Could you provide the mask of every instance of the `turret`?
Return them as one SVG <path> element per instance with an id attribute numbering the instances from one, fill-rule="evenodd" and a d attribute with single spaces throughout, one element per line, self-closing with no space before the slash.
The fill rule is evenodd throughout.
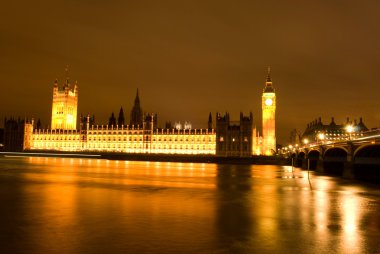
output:
<path id="1" fill-rule="evenodd" d="M 125 125 L 124 112 L 122 107 L 121 106 L 119 113 L 117 124 L 120 126 L 124 126 Z"/>
<path id="2" fill-rule="evenodd" d="M 136 97 L 135 98 L 134 105 L 131 111 L 130 124 L 135 126 L 136 127 L 137 125 L 142 126 L 143 124 L 143 113 L 142 109 L 140 105 L 139 90 L 137 89 Z"/>
<path id="3" fill-rule="evenodd" d="M 213 129 L 212 115 L 210 111 L 208 121 L 208 128 L 209 130 Z"/>
<path id="4" fill-rule="evenodd" d="M 41 122 L 39 118 L 36 124 L 36 129 L 38 129 L 38 130 L 42 128 Z"/>
<path id="5" fill-rule="evenodd" d="M 72 89 L 71 89 L 68 74 L 68 70 L 66 67 L 66 79 L 62 87 L 59 86 L 57 78 L 55 81 L 53 87 L 52 115 L 51 122 L 51 129 L 73 130 L 76 129 L 77 123 L 77 116 L 78 94 L 78 86 L 77 81 Z"/>
<path id="6" fill-rule="evenodd" d="M 268 71 L 265 84 L 265 89 L 264 87 L 263 93 L 275 93 L 275 90 L 272 84 L 271 74 L 271 70 L 269 66 L 268 68 Z"/>
<path id="7" fill-rule="evenodd" d="M 113 112 L 112 111 L 111 117 L 109 119 L 109 124 L 107 125 L 112 126 L 116 126 L 116 119 Z"/>
<path id="8" fill-rule="evenodd" d="M 367 131 L 369 130 L 364 123 L 362 119 L 362 117 L 360 117 L 359 124 L 358 122 L 357 128 L 359 132 Z"/>

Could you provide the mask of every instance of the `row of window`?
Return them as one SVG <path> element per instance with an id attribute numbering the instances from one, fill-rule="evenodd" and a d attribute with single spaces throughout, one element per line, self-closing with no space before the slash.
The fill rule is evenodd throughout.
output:
<path id="1" fill-rule="evenodd" d="M 124 130 L 126 131 L 88 131 L 88 134 L 91 135 L 113 135 L 142 135 L 143 133 L 143 131 L 128 131 Z"/>
<path id="2" fill-rule="evenodd" d="M 236 142 L 240 140 L 237 138 L 232 138 L 231 140 L 232 142 Z M 224 137 L 221 136 L 219 140 L 220 142 L 224 142 L 225 138 L 224 140 Z M 244 137 L 243 141 L 244 139 L 244 142 L 248 142 L 248 137 Z"/>
<path id="3" fill-rule="evenodd" d="M 126 130 L 122 131 L 120 130 L 118 131 L 88 131 L 88 135 L 142 135 L 145 133 L 142 131 L 130 131 Z M 152 134 L 154 137 L 155 135 L 162 136 L 168 135 L 169 136 L 194 136 L 194 135 L 186 133 L 187 134 L 162 134 L 162 135 L 155 133 Z M 199 134 L 199 133 L 195 135 L 199 135 L 204 136 L 211 135 L 213 134 L 209 134 L 203 133 L 205 134 Z M 150 134 L 146 133 L 147 135 L 151 135 L 151 132 Z"/>
<path id="4" fill-rule="evenodd" d="M 204 145 L 202 146 L 198 145 L 194 146 L 182 145 L 184 146 L 177 145 L 179 146 L 173 145 L 156 145 L 158 146 L 153 145 L 149 148 L 146 149 L 149 150 L 161 149 L 178 150 L 203 150 L 212 151 L 216 148 L 213 146 L 208 146 Z M 52 149 L 58 149 L 58 150 L 67 148 L 78 149 L 82 146 L 79 145 L 74 143 L 35 143 L 33 147 L 35 149 L 45 149 L 43 148 Z M 112 149 L 116 148 L 123 149 L 143 149 L 143 145 L 127 145 L 101 144 L 95 144 L 91 145 L 86 146 L 89 150 L 94 149 Z"/>
<path id="5" fill-rule="evenodd" d="M 59 141 L 57 140 L 64 141 L 79 141 L 80 139 L 80 137 L 78 136 L 61 136 L 63 135 L 56 136 L 52 136 L 42 135 L 40 136 L 33 136 L 33 140 L 36 141 Z"/>
<path id="6" fill-rule="evenodd" d="M 104 129 L 106 130 L 92 130 L 94 129 L 88 130 L 88 134 L 91 135 L 101 135 L 105 134 L 124 135 L 132 135 L 141 134 L 141 136 L 144 132 L 144 130 L 140 129 L 135 130 L 132 128 L 128 128 L 128 127 L 124 129 L 118 129 L 110 130 L 106 128 Z M 175 131 L 153 131 L 152 135 L 182 135 L 180 136 L 187 135 L 212 135 L 215 133 L 213 132 L 205 130 L 201 132 L 198 131 L 194 132 L 184 132 L 186 133 Z M 145 130 L 145 133 L 152 133 L 149 131 Z"/>
<path id="7" fill-rule="evenodd" d="M 63 106 L 57 106 L 56 109 L 56 114 L 64 114 L 65 112 L 65 107 Z M 68 114 L 73 115 L 74 111 L 74 108 L 72 107 L 68 107 L 67 110 L 66 114 Z"/>
<path id="8" fill-rule="evenodd" d="M 61 143 L 35 143 L 33 144 L 33 148 L 38 149 L 51 149 L 68 148 L 79 148 L 81 147 L 79 143 L 63 143 L 59 142 Z"/>
<path id="9" fill-rule="evenodd" d="M 52 136 L 48 135 L 34 135 L 32 140 L 39 141 L 54 141 L 58 140 L 67 141 L 78 141 L 80 140 L 80 136 L 76 135 L 71 136 L 63 135 Z M 153 138 L 152 141 L 155 142 L 162 142 L 160 141 L 167 142 L 212 142 L 215 140 L 209 136 L 208 140 L 206 137 L 200 138 L 194 138 L 196 139 L 190 138 L 181 139 L 173 138 L 162 138 L 158 137 L 160 138 Z M 88 137 L 88 141 L 130 141 L 130 142 L 134 141 L 138 141 L 142 142 L 143 141 L 142 137 L 136 138 L 138 137 L 128 137 L 130 138 L 124 137 L 110 137 L 102 136 L 104 137 L 99 136 L 95 136 L 93 137 Z M 221 137 L 221 141 L 223 141 L 222 139 Z M 146 141 L 149 142 L 149 140 Z"/>
<path id="10" fill-rule="evenodd" d="M 327 133 L 324 135 L 329 136 L 342 136 L 346 137 L 350 135 L 353 136 L 363 136 L 363 133 L 358 133 L 346 134 L 348 133 L 344 134 L 333 134 Z"/>
<path id="11" fill-rule="evenodd" d="M 349 137 L 326 137 L 326 140 L 349 140 Z"/>
<path id="12" fill-rule="evenodd" d="M 215 149 L 214 146 L 210 146 L 202 145 L 204 146 L 198 145 L 193 146 L 183 145 L 152 145 L 151 147 L 146 149 L 174 149 L 181 150 L 185 149 L 186 150 L 190 149 L 191 150 L 201 150 L 199 149 L 206 150 L 211 150 Z M 143 147 L 144 146 L 138 145 L 123 145 L 117 144 L 119 145 L 111 144 L 92 144 L 87 146 L 87 148 L 91 149 L 92 148 L 125 148 L 142 149 Z"/>
<path id="13" fill-rule="evenodd" d="M 113 137 L 109 137 L 107 138 L 106 136 L 102 137 L 97 136 L 95 137 L 90 137 L 89 136 L 88 141 L 127 141 L 127 140 L 131 142 L 132 141 L 143 141 L 143 140 L 140 136 L 140 138 L 133 137 L 135 138 L 129 137 L 130 138 L 124 137 L 117 137 L 119 138 Z M 204 138 L 202 140 L 199 138 L 194 139 L 190 138 L 181 139 L 173 138 L 175 139 L 170 138 L 166 139 L 167 138 L 153 138 L 152 141 L 154 142 L 158 141 L 158 142 L 162 141 L 167 142 L 206 142 L 206 141 L 211 142 L 214 140 L 211 138 L 208 139 Z M 149 140 L 146 141 L 149 142 Z"/>

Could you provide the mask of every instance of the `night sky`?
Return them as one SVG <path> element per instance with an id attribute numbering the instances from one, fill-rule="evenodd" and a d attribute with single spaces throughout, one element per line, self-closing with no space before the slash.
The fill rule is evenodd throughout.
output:
<path id="1" fill-rule="evenodd" d="M 190 121 L 195 128 L 206 127 L 209 112 L 229 112 L 232 119 L 238 120 L 240 110 L 247 114 L 252 111 L 257 125 L 261 127 L 261 94 L 265 84 L 267 66 L 271 65 L 273 82 L 277 95 L 277 130 L 278 142 L 287 144 L 291 129 L 296 128 L 303 130 L 308 122 L 321 116 L 327 124 L 334 115 L 337 123 L 342 123 L 347 116 L 358 119 L 361 115 L 368 127 L 380 127 L 379 95 L 380 91 L 380 1 L 359 0 L 291 1 L 266 0 L 262 1 L 179 1 L 112 1 L 96 0 L 81 1 L 75 0 L 51 1 L 3 1 L 0 10 L 0 75 L 1 79 L 0 116 L 40 117 L 44 126 L 50 123 L 53 81 L 57 78 L 61 84 L 65 76 L 65 66 L 69 65 L 70 80 L 79 82 L 79 112 L 95 114 L 97 123 L 105 123 L 113 110 L 117 114 L 121 105 L 126 110 L 128 122 L 137 87 L 139 88 L 142 107 L 145 112 L 157 112 L 161 127 L 165 121 Z"/>

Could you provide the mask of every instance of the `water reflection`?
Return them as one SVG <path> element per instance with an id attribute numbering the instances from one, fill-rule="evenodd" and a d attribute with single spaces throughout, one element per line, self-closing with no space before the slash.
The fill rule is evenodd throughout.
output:
<path id="1" fill-rule="evenodd" d="M 216 202 L 217 208 L 215 212 L 216 224 L 216 235 L 218 235 L 218 243 L 221 244 L 220 249 L 225 249 L 232 253 L 236 253 L 240 249 L 248 243 L 251 236 L 251 230 L 252 222 L 251 209 L 249 201 L 252 182 L 252 171 L 251 166 L 242 165 L 238 166 L 234 165 L 219 165 L 217 168 L 217 189 Z"/>
<path id="2" fill-rule="evenodd" d="M 0 158 L 0 244 L 6 253 L 197 253 L 287 253 L 291 252 L 308 253 L 374 253 L 379 250 L 380 222 L 380 187 L 334 178 L 311 174 L 309 183 L 306 172 L 289 167 L 269 166 L 225 165 L 186 163 L 115 161 L 61 158 Z"/>

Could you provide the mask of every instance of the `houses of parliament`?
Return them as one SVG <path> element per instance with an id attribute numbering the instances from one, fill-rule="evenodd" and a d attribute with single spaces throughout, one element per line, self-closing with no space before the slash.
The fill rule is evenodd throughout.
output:
<path id="1" fill-rule="evenodd" d="M 40 150 L 49 151 L 96 152 L 169 154 L 208 155 L 239 157 L 248 157 L 254 155 L 272 155 L 276 150 L 275 120 L 276 102 L 276 94 L 271 80 L 270 69 L 269 69 L 262 95 L 262 136 L 254 125 L 252 112 L 247 117 L 241 113 L 239 121 L 231 121 L 229 113 L 221 114 L 217 112 L 214 119 L 210 112 L 206 128 L 200 129 L 192 129 L 190 125 L 172 127 L 169 123 L 163 128 L 159 128 L 157 124 L 157 114 L 145 113 L 141 107 L 139 91 L 138 90 L 127 123 L 123 108 L 121 108 L 117 117 L 112 113 L 108 123 L 101 125 L 96 125 L 93 116 L 88 115 L 78 117 L 77 113 L 78 107 L 78 83 L 71 84 L 68 77 L 61 86 L 56 79 L 53 87 L 51 124 L 49 129 L 42 129 L 39 123 L 35 124 L 33 120 L 24 123 L 23 150 L 30 151 Z"/>

